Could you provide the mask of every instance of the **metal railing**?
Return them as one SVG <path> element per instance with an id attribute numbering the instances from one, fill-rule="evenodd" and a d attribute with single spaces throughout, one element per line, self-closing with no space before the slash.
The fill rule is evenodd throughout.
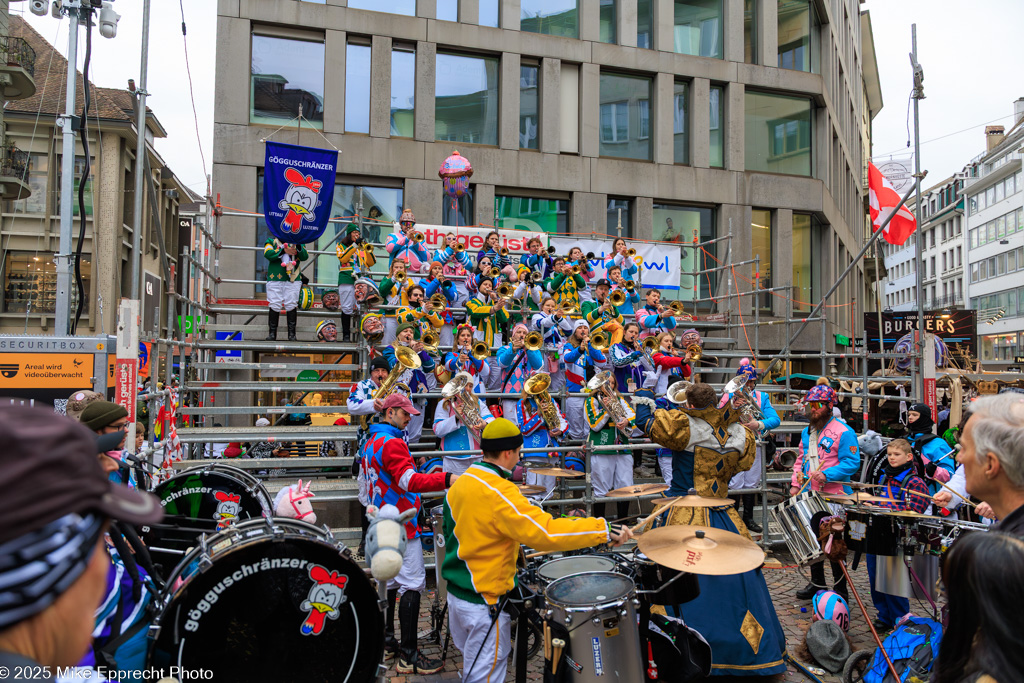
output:
<path id="1" fill-rule="evenodd" d="M 5 36 L 0 36 L 0 59 L 3 59 L 6 65 L 19 67 L 25 70 L 28 74 L 34 78 L 34 70 L 36 59 L 36 55 L 35 51 L 28 43 L 25 39 L 19 37 Z"/>
<path id="2" fill-rule="evenodd" d="M 6 142 L 0 149 L 0 176 L 5 177 L 14 177 L 23 182 L 27 182 L 27 170 L 29 155 L 11 142 Z"/>

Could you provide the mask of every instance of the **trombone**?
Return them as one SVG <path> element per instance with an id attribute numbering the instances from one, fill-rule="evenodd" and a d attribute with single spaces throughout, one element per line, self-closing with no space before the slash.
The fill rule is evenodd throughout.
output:
<path id="1" fill-rule="evenodd" d="M 447 302 L 443 294 L 439 292 L 431 296 L 428 300 L 428 302 L 432 308 L 436 308 L 443 309 L 447 306 Z"/>
<path id="2" fill-rule="evenodd" d="M 514 292 L 513 287 L 508 283 L 504 282 L 499 284 L 495 291 L 496 294 L 499 298 L 507 300 L 513 298 Z"/>
<path id="3" fill-rule="evenodd" d="M 644 356 L 645 360 L 649 363 L 651 370 L 655 369 L 655 364 L 653 360 L 653 354 L 658 348 L 658 343 L 656 337 L 650 336 L 643 340 L 642 344 L 639 345 L 639 349 Z"/>

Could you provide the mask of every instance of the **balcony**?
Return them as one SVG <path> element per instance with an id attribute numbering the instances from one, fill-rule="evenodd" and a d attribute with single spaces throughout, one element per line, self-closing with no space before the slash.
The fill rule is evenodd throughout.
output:
<path id="1" fill-rule="evenodd" d="M 956 294 L 954 295 L 948 295 L 934 298 L 927 302 L 926 309 L 933 309 L 952 308 L 963 307 L 964 303 L 962 294 Z"/>
<path id="2" fill-rule="evenodd" d="M 26 183 L 27 174 L 28 154 L 11 143 L 7 143 L 0 148 L 0 198 L 7 200 L 15 200 L 27 198 L 31 193 L 31 187 Z"/>
<path id="3" fill-rule="evenodd" d="M 24 99 L 33 96 L 36 91 L 36 84 L 34 78 L 34 70 L 36 55 L 32 47 L 22 38 L 6 36 L 0 36 L 0 92 L 5 99 L 10 100 Z"/>

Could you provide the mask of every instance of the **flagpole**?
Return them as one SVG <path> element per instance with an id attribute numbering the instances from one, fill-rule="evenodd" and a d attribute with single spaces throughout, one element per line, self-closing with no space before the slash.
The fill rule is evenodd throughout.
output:
<path id="1" fill-rule="evenodd" d="M 885 230 L 888 225 L 903 207 L 916 188 L 912 187 L 901 197 L 900 201 L 883 221 L 880 226 L 867 241 L 860 251 L 851 261 L 845 270 L 833 284 L 803 321 L 799 327 L 789 340 L 782 351 L 774 358 L 762 374 L 767 377 L 780 362 L 782 357 L 787 356 L 794 342 L 824 307 L 827 300 L 838 288 Z M 920 175 L 925 176 L 927 171 Z M 822 353 L 826 352 L 822 348 Z"/>
<path id="2" fill-rule="evenodd" d="M 919 120 L 919 101 L 925 97 L 923 89 L 923 71 L 917 60 L 916 22 L 912 27 L 912 51 L 910 55 L 913 72 L 913 88 L 912 95 L 914 112 L 915 182 L 915 218 L 917 229 L 917 242 L 915 251 L 918 318 L 914 338 L 915 342 L 913 351 L 912 374 L 912 385 L 919 400 L 924 401 L 923 343 L 924 325 L 923 259 L 924 235 L 921 229 L 921 178 Z"/>

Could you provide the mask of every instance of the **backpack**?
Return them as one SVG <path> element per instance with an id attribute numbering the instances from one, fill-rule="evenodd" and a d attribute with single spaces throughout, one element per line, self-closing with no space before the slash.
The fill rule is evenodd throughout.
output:
<path id="1" fill-rule="evenodd" d="M 679 618 L 656 614 L 651 614 L 649 624 L 649 641 L 655 663 L 661 673 L 660 680 L 672 680 L 678 683 L 687 683 L 691 681 L 704 680 L 711 672 L 711 648 L 704 638 L 695 630 L 690 628 Z M 647 663 L 648 653 L 643 652 L 643 659 Z"/>
<path id="2" fill-rule="evenodd" d="M 887 637 L 883 644 L 893 663 L 895 670 L 900 676 L 900 683 L 905 683 L 912 675 L 927 681 L 938 653 L 943 629 L 940 623 L 931 619 L 910 616 Z M 894 683 L 882 652 L 877 649 L 869 668 L 864 672 L 863 683 Z"/>

